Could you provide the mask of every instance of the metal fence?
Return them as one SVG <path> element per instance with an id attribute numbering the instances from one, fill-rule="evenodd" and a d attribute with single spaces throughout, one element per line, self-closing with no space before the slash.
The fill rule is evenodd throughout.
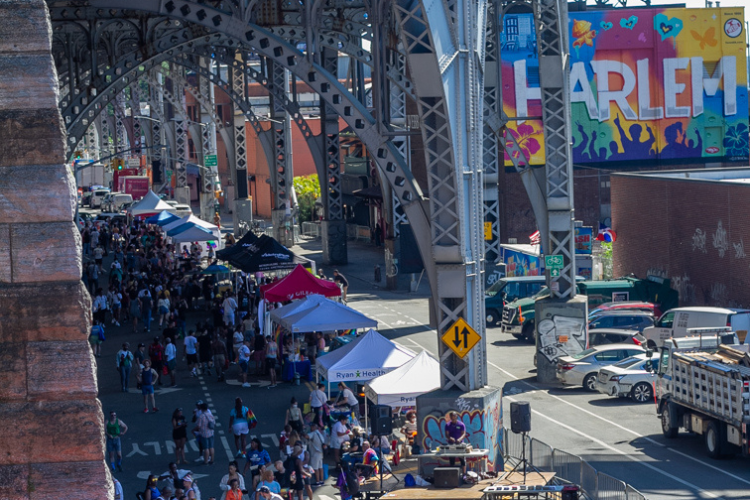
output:
<path id="1" fill-rule="evenodd" d="M 306 237 L 313 238 L 320 238 L 320 224 L 312 222 L 301 222 L 301 234 Z"/>
<path id="2" fill-rule="evenodd" d="M 581 487 L 584 498 L 591 500 L 646 500 L 645 496 L 628 484 L 605 473 L 596 471 L 589 463 L 577 456 L 554 448 L 535 438 L 530 438 L 526 435 L 513 433 L 504 427 L 503 431 L 504 441 L 504 457 L 512 462 L 508 465 L 513 466 L 525 457 L 529 466 L 541 471 L 547 471 L 556 472 L 555 481 L 562 483 L 574 483 Z"/>

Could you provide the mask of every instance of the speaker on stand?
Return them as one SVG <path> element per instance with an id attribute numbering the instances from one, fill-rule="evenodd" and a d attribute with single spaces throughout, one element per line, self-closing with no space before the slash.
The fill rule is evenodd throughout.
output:
<path id="1" fill-rule="evenodd" d="M 370 415 L 371 419 L 371 429 L 372 433 L 378 436 L 378 441 L 377 446 L 379 453 L 380 487 L 381 493 L 383 489 L 383 475 L 385 467 L 385 458 L 382 452 L 381 440 L 384 435 L 390 435 L 393 431 L 393 427 L 392 410 L 390 406 L 386 405 L 372 405 Z M 391 476 L 400 482 L 399 478 L 391 471 Z"/>
<path id="2" fill-rule="evenodd" d="M 515 434 L 522 434 L 522 458 L 508 474 L 509 475 L 517 471 L 523 464 L 523 484 L 526 484 L 527 469 L 529 466 L 526 456 L 526 447 L 527 435 L 531 430 L 531 411 L 529 402 L 511 402 L 510 411 L 511 409 L 511 431 Z M 532 465 L 531 469 L 539 473 L 538 469 Z"/>

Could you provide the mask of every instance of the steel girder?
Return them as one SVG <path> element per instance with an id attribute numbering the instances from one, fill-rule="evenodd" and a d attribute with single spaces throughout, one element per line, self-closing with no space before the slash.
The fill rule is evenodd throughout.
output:
<path id="1" fill-rule="evenodd" d="M 293 175 L 291 124 L 289 114 L 286 110 L 283 101 L 279 101 L 272 93 L 270 104 L 271 128 L 266 134 L 271 134 L 274 150 L 273 163 L 268 163 L 272 170 L 272 180 L 274 195 L 274 208 L 278 210 L 292 209 L 291 194 L 293 187 Z M 275 62 L 269 61 L 270 68 L 267 70 L 271 78 L 271 82 L 276 94 L 288 95 L 290 82 L 289 73 L 285 68 Z"/>
<path id="2" fill-rule="evenodd" d="M 439 341 L 442 389 L 456 388 L 466 391 L 487 385 L 483 290 L 484 256 L 483 227 L 482 141 L 485 29 L 486 5 L 484 1 L 395 0 L 395 4 L 401 27 L 401 33 L 418 99 L 430 189 L 432 259 L 437 262 L 438 287 L 435 308 L 439 335 L 443 334 L 461 316 L 480 334 L 481 340 L 465 358 L 461 359 Z"/>
<path id="3" fill-rule="evenodd" d="M 425 207 L 421 204 L 422 194 L 393 144 L 385 137 L 378 133 L 375 119 L 370 114 L 336 79 L 317 64 L 308 60 L 304 54 L 286 42 L 258 26 L 207 5 L 191 1 L 171 1 L 160 4 L 146 0 L 93 0 L 87 3 L 105 9 L 117 9 L 165 16 L 199 25 L 214 31 L 204 37 L 206 43 L 230 38 L 228 45 L 246 44 L 249 49 L 274 60 L 288 68 L 296 77 L 305 82 L 336 110 L 374 155 L 375 161 L 402 202 L 404 210 L 413 226 L 434 296 L 437 296 L 437 274 L 431 249 L 424 242 L 431 242 L 429 219 Z M 120 68 L 120 73 L 130 79 L 137 73 L 138 69 Z M 171 50 L 175 52 L 188 52 L 190 48 L 186 46 Z M 93 110 L 88 107 L 82 110 L 84 115 L 93 114 Z M 79 134 L 71 133 L 70 141 L 74 141 Z M 89 116 L 82 116 L 79 120 L 88 120 Z M 146 64 L 154 66 L 150 59 Z"/>

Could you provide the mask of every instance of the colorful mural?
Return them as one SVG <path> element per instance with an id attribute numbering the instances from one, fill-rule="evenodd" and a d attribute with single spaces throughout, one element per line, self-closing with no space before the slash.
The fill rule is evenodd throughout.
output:
<path id="1" fill-rule="evenodd" d="M 544 270 L 542 260 L 539 256 L 535 256 L 503 247 L 502 252 L 503 260 L 505 264 L 505 277 L 535 276 L 540 276 L 544 274 Z"/>
<path id="2" fill-rule="evenodd" d="M 743 8 L 683 9 L 658 8 L 575 12 L 569 13 L 573 152 L 574 163 L 623 168 L 638 163 L 743 161 L 749 157 L 748 120 L 748 99 Z M 504 109 L 509 116 L 541 116 L 541 98 L 533 19 L 530 14 L 504 14 L 501 41 Z M 545 156 L 542 121 L 529 120 L 522 122 L 512 122 L 509 129 L 532 164 L 543 164 Z M 506 155 L 506 165 L 512 164 Z"/>

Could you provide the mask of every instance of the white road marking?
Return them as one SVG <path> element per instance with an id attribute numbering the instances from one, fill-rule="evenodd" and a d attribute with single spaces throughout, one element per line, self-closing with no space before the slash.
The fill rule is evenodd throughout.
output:
<path id="1" fill-rule="evenodd" d="M 230 461 L 234 460 L 234 456 L 233 455 L 226 436 L 221 436 L 220 439 L 225 450 L 227 454 L 228 460 Z"/>
<path id="2" fill-rule="evenodd" d="M 153 441 L 151 442 L 147 442 L 143 443 L 144 447 L 153 446 L 155 455 L 161 455 L 161 446 L 159 442 L 157 441 Z"/>
<path id="3" fill-rule="evenodd" d="M 560 397 L 549 393 L 541 388 L 519 378 L 494 363 L 488 361 L 488 365 L 492 366 L 514 380 L 519 382 L 527 386 L 536 392 L 542 393 L 567 405 L 577 409 L 591 416 L 660 447 L 680 455 L 704 466 L 728 476 L 743 483 L 750 485 L 749 481 L 727 471 L 665 445 L 603 417 L 583 408 Z M 605 443 L 600 441 L 593 437 L 580 432 L 562 423 L 552 419 L 540 413 L 541 416 L 567 429 L 573 430 L 576 433 L 586 437 L 618 452 L 637 462 L 641 463 L 647 467 L 662 471 L 647 463 L 640 460 L 626 452 L 611 447 Z M 664 475 L 672 477 L 679 482 L 688 485 L 696 491 L 702 492 L 714 498 L 722 498 L 676 477 L 664 472 Z M 408 341 L 434 355 L 431 351 L 425 348 L 410 338 L 407 338 Z M 512 401 L 512 397 L 506 395 L 504 397 Z"/>
<path id="4" fill-rule="evenodd" d="M 126 458 L 129 458 L 137 454 L 144 456 L 148 456 L 147 452 L 142 451 L 137 443 L 132 443 L 133 450 L 128 454 L 127 453 Z"/>

